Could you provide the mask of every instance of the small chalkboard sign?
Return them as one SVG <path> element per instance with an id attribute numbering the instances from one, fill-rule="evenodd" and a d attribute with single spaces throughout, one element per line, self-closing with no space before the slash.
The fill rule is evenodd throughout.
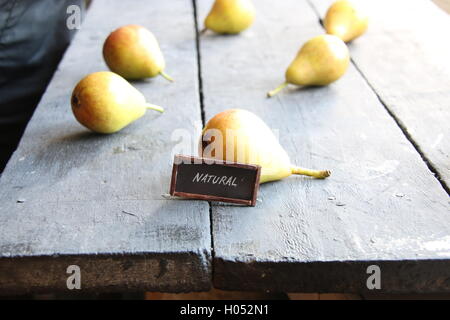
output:
<path id="1" fill-rule="evenodd" d="M 218 201 L 255 206 L 259 183 L 261 170 L 261 166 L 226 162 L 213 159 L 199 158 L 176 155 L 174 161 L 170 191 L 170 195 L 174 196 L 212 201 Z"/>

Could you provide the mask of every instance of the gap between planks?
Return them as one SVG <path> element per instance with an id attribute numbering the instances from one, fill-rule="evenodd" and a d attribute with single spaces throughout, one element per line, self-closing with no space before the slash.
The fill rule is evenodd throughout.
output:
<path id="1" fill-rule="evenodd" d="M 201 62 L 200 39 L 201 35 L 200 32 L 199 23 L 198 10 L 196 0 L 192 0 L 193 14 L 195 31 L 196 39 L 197 63 L 198 81 L 200 109 L 201 113 L 202 126 L 205 127 L 206 123 L 204 103 L 203 87 L 202 72 Z M 213 221 L 212 202 L 208 201 L 209 213 L 210 226 L 211 252 L 211 283 L 213 283 L 212 278 L 214 274 L 214 261 L 215 257 L 214 242 Z"/>
<path id="2" fill-rule="evenodd" d="M 412 145 L 433 175 L 438 181 L 446 192 L 450 195 L 450 189 L 449 187 L 418 144 L 409 133 L 408 130 L 401 120 L 391 111 L 385 102 L 352 58 L 351 62 L 361 76 L 383 106 L 386 111 L 400 129 L 405 137 Z M 205 112 L 202 72 L 201 61 L 202 60 L 200 48 L 201 43 L 197 2 L 197 0 L 192 0 L 192 2 L 196 36 L 196 48 L 197 54 L 198 74 L 199 94 L 201 113 L 202 124 L 204 127 L 206 123 Z M 212 261 L 214 262 L 214 239 L 213 230 L 212 207 L 211 201 L 209 203 L 211 238 L 211 247 Z M 307 3 L 315 13 L 322 28 L 323 28 L 323 21 L 321 16 L 317 9 L 310 0 L 306 0 Z M 214 263 L 211 264 L 214 272 Z"/>
<path id="3" fill-rule="evenodd" d="M 385 102 L 361 70 L 353 59 L 350 60 L 352 64 L 361 76 L 383 106 L 386 111 L 400 129 L 405 137 L 412 145 L 433 175 L 438 181 L 446 192 L 450 195 L 450 190 L 444 180 L 419 146 L 409 133 L 407 129 L 400 119 L 391 111 Z M 197 68 L 198 76 L 198 85 L 199 91 L 198 93 L 200 105 L 201 118 L 203 127 L 206 125 L 206 116 L 204 100 L 203 79 L 201 49 L 200 21 L 197 0 L 191 0 L 192 5 L 196 39 Z M 334 294 L 324 295 L 316 294 L 316 298 L 311 297 L 315 294 L 310 295 L 306 294 L 302 298 L 302 294 L 292 294 L 289 299 L 305 299 L 326 300 L 333 299 L 331 300 L 341 299 L 348 300 L 361 299 L 361 296 L 357 295 L 332 295 Z M 211 247 L 211 268 L 212 276 L 214 279 L 215 261 L 215 251 L 213 225 L 213 207 L 211 202 L 208 202 L 209 208 Z M 309 0 L 305 0 L 306 2 L 317 16 L 319 24 L 323 29 L 323 21 L 321 16 L 314 4 Z"/>
<path id="4" fill-rule="evenodd" d="M 432 174 L 438 181 L 444 190 L 450 195 L 450 187 L 446 183 L 443 178 L 439 173 L 439 172 L 433 165 L 429 158 L 425 154 L 419 145 L 414 139 L 408 131 L 408 130 L 399 117 L 396 116 L 390 109 L 386 103 L 381 96 L 367 78 L 359 67 L 357 63 L 351 58 L 351 62 L 352 64 L 375 95 L 386 111 L 400 129 L 405 137 L 411 144 L 418 153 Z M 311 8 L 318 18 L 319 24 L 323 29 L 323 20 L 318 10 L 314 4 L 310 0 L 306 0 L 307 3 Z"/>

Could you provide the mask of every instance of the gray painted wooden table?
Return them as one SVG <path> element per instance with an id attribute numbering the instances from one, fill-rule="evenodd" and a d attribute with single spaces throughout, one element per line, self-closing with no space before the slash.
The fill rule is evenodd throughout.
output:
<path id="1" fill-rule="evenodd" d="M 199 99 L 195 25 L 192 3 L 184 0 L 163 2 L 151 6 L 147 0 L 119 1 L 93 1 L 82 28 L 73 41 L 29 125 L 18 149 L 10 161 L 1 178 L 0 197 L 0 256 L 0 288 L 3 292 L 30 290 L 66 289 L 66 266 L 77 265 L 82 269 L 82 289 L 114 289 L 176 291 L 208 290 L 211 282 L 211 249 L 209 203 L 195 201 L 187 202 L 166 200 L 162 195 L 168 193 L 174 148 L 179 142 L 172 139 L 172 127 L 193 131 L 202 118 Z M 167 61 L 168 70 L 177 82 L 172 84 L 162 78 L 133 83 L 151 102 L 167 108 L 163 115 L 151 111 L 142 119 L 118 134 L 107 136 L 91 134 L 76 122 L 70 110 L 70 91 L 82 77 L 91 72 L 107 70 L 102 57 L 102 42 L 113 29 L 129 23 L 139 24 L 151 29 L 159 40 Z"/>
<path id="2" fill-rule="evenodd" d="M 370 3 L 371 24 L 368 33 L 350 44 L 352 63 L 347 73 L 340 81 L 323 88 L 291 88 L 272 99 L 265 99 L 265 93 L 283 80 L 284 70 L 305 40 L 323 32 L 320 21 L 330 1 L 283 0 L 275 5 L 269 0 L 256 0 L 257 16 L 254 26 L 239 36 L 197 35 L 212 1 L 174 1 L 166 2 L 96 0 L 62 62 L 0 181 L 0 291 L 4 293 L 66 289 L 67 265 L 80 265 L 84 290 L 148 290 L 173 292 L 206 290 L 212 285 L 229 290 L 262 290 L 292 292 L 366 292 L 367 268 L 374 264 L 381 268 L 382 292 L 434 292 L 450 290 L 450 238 L 449 163 L 450 45 L 442 39 L 450 28 L 450 19 L 428 0 L 378 1 Z M 168 200 L 162 195 L 168 192 L 172 155 L 177 143 L 175 130 L 196 135 L 202 121 L 227 108 L 244 108 L 256 113 L 279 132 L 281 142 L 295 162 L 304 166 L 332 169 L 332 178 L 322 181 L 296 177 L 262 186 L 256 208 L 250 208 L 195 201 Z M 143 24 L 155 33 L 167 58 L 168 71 L 177 81 L 173 84 L 157 79 L 133 83 L 151 102 L 165 106 L 168 111 L 162 115 L 151 113 L 120 133 L 108 137 L 90 134 L 74 121 L 69 104 L 70 89 L 87 73 L 107 69 L 100 54 L 103 40 L 115 27 L 130 23 Z"/>

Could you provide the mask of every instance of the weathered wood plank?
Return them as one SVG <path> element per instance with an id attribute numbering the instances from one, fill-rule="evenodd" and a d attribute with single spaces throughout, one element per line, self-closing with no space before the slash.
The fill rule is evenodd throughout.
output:
<path id="1" fill-rule="evenodd" d="M 91 7 L 84 24 L 68 51 L 29 125 L 19 147 L 0 180 L 0 290 L 9 293 L 27 290 L 38 291 L 66 289 L 66 267 L 72 263 L 81 266 L 83 289 L 141 289 L 170 292 L 204 290 L 210 288 L 210 228 L 208 203 L 195 201 L 168 201 L 162 195 L 168 193 L 173 155 L 172 150 L 178 142 L 171 139 L 173 130 L 179 128 L 192 131 L 201 119 L 198 91 L 195 27 L 192 3 L 188 1 L 150 2 L 143 0 L 114 1 L 96 0 Z M 145 117 L 119 133 L 107 136 L 92 134 L 76 122 L 70 109 L 70 91 L 82 77 L 91 72 L 107 70 L 102 58 L 102 44 L 109 32 L 122 25 L 131 23 L 140 24 L 150 29 L 159 40 L 167 61 L 167 70 L 177 80 L 174 85 L 161 78 L 133 83 L 151 102 L 166 107 L 166 112 L 161 115 L 149 112 Z"/>
<path id="2" fill-rule="evenodd" d="M 208 33 L 201 37 L 201 58 L 205 115 L 208 119 L 218 112 L 230 108 L 245 108 L 258 114 L 271 128 L 279 130 L 280 139 L 295 163 L 308 167 L 333 170 L 332 176 L 324 181 L 295 177 L 261 186 L 260 200 L 255 208 L 248 208 L 213 205 L 214 283 L 217 287 L 232 290 L 270 290 L 290 292 L 356 292 L 366 290 L 367 266 L 374 264 L 380 265 L 382 274 L 382 291 L 430 291 L 449 290 L 450 264 L 450 221 L 448 196 L 357 70 L 352 66 L 341 80 L 327 87 L 317 88 L 289 89 L 273 99 L 265 99 L 265 93 L 283 80 L 284 71 L 304 41 L 323 32 L 316 15 L 307 1 L 285 0 L 273 5 L 273 1 L 260 0 L 255 2 L 257 13 L 255 25 L 239 36 L 222 36 Z M 212 1 L 200 1 L 199 16 L 203 20 Z"/>
<path id="3" fill-rule="evenodd" d="M 370 17 L 370 25 L 367 33 L 350 44 L 351 53 L 353 60 L 382 101 L 425 156 L 440 178 L 449 193 L 450 184 L 450 64 L 448 60 L 450 56 L 450 43 L 447 34 L 450 29 L 450 17 L 430 1 L 426 0 L 363 1 Z M 331 0 L 324 1 L 312 0 L 320 16 L 324 16 Z"/>

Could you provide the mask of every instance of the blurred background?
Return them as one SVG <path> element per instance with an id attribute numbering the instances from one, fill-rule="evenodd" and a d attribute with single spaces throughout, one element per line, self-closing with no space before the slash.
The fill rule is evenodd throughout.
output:
<path id="1" fill-rule="evenodd" d="M 75 5 L 79 7 L 82 17 L 90 1 L 78 0 L 41 0 L 37 1 L 19 0 L 15 1 L 5 0 L 0 0 L 0 174 L 16 147 L 26 126 L 72 38 L 78 29 L 69 29 L 66 25 L 68 6 Z"/>

